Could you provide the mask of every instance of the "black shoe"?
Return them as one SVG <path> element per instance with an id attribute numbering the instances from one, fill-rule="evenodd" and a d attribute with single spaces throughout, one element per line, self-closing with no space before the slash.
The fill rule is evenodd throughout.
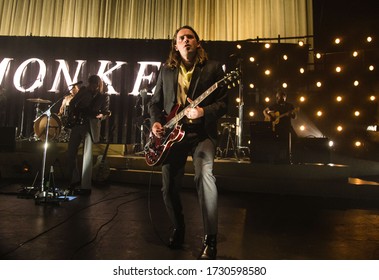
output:
<path id="1" fill-rule="evenodd" d="M 185 231 L 185 227 L 181 227 L 183 228 L 173 229 L 173 230 L 171 235 L 169 239 L 169 242 L 168 247 L 171 249 L 181 249 L 184 242 Z"/>
<path id="2" fill-rule="evenodd" d="M 203 245 L 202 250 L 198 259 L 209 260 L 215 260 L 217 255 L 217 235 L 205 235 Z"/>

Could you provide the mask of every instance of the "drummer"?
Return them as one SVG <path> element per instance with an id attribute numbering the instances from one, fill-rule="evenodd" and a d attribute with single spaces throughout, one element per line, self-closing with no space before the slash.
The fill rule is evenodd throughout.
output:
<path id="1" fill-rule="evenodd" d="M 67 113 L 67 109 L 71 100 L 76 94 L 79 90 L 78 83 L 75 83 L 70 91 L 70 94 L 64 97 L 64 98 L 62 101 L 61 107 L 60 107 L 58 115 L 61 116 L 66 115 Z"/>

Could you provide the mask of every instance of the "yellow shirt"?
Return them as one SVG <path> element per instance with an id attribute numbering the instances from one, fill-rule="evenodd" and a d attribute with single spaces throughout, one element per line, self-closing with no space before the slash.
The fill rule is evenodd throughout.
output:
<path id="1" fill-rule="evenodd" d="M 181 63 L 179 71 L 178 82 L 177 103 L 183 106 L 185 105 L 188 91 L 192 77 L 195 68 L 195 64 L 190 70 L 187 71 L 187 70 L 183 64 L 184 63 Z"/>

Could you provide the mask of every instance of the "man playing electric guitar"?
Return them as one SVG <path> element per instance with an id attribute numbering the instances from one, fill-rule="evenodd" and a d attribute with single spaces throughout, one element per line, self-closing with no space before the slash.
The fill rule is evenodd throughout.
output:
<path id="1" fill-rule="evenodd" d="M 174 228 L 168 243 L 171 249 L 181 248 L 184 242 L 185 226 L 180 195 L 180 186 L 184 173 L 184 169 L 188 155 L 192 155 L 195 174 L 194 180 L 197 190 L 204 228 L 204 238 L 199 258 L 204 259 L 215 259 L 217 251 L 216 247 L 218 227 L 217 190 L 213 169 L 216 148 L 217 132 L 217 120 L 227 113 L 227 95 L 225 87 L 218 88 L 197 106 L 192 102 L 216 82 L 224 77 L 222 64 L 208 59 L 205 51 L 202 47 L 197 33 L 189 26 L 183 26 L 175 32 L 172 42 L 168 60 L 161 70 L 157 80 L 156 89 L 149 105 L 149 111 L 151 118 L 153 136 L 164 138 L 169 132 L 165 130 L 166 116 L 165 111 L 168 115 L 177 104 L 187 108 L 181 111 L 186 115 L 180 128 L 185 133 L 181 140 L 173 145 L 162 163 L 162 192 L 167 211 Z"/>
<path id="2" fill-rule="evenodd" d="M 295 134 L 291 122 L 291 120 L 296 118 L 296 114 L 297 108 L 294 107 L 294 105 L 286 101 L 287 97 L 286 93 L 282 91 L 278 91 L 276 95 L 276 103 L 273 104 L 264 109 L 263 113 L 265 117 L 265 121 L 269 121 L 272 123 L 272 127 L 274 134 L 275 139 L 278 145 L 277 158 L 276 162 L 281 163 L 291 163 L 291 139 Z"/>

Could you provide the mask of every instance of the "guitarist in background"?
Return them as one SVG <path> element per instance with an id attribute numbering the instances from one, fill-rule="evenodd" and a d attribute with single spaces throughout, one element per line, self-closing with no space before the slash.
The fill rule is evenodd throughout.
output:
<path id="1" fill-rule="evenodd" d="M 91 194 L 92 181 L 92 145 L 100 141 L 101 121 L 109 117 L 109 96 L 103 92 L 103 82 L 99 76 L 95 75 L 91 75 L 88 79 L 88 86 L 81 87 L 78 93 L 74 96 L 70 102 L 69 113 L 69 122 L 72 127 L 68 147 L 68 162 L 70 186 L 71 191 L 75 194 Z M 83 152 L 82 172 L 80 177 L 77 161 L 77 157 L 79 146 L 84 141 Z"/>
<path id="2" fill-rule="evenodd" d="M 276 94 L 276 103 L 264 109 L 263 113 L 266 121 L 270 121 L 272 122 L 274 137 L 277 144 L 277 158 L 276 162 L 279 163 L 291 164 L 291 140 L 295 133 L 291 124 L 291 120 L 297 118 L 296 111 L 294 105 L 286 101 L 287 97 L 286 93 L 282 91 L 278 91 Z"/>
<path id="3" fill-rule="evenodd" d="M 172 249 L 180 249 L 184 242 L 185 226 L 180 195 L 180 190 L 188 154 L 192 156 L 195 173 L 194 179 L 198 195 L 198 199 L 201 210 L 204 229 L 204 238 L 199 259 L 215 259 L 217 253 L 218 209 L 217 205 L 218 195 L 213 169 L 216 150 L 217 128 L 217 121 L 227 112 L 227 96 L 225 88 L 218 88 L 204 100 L 200 105 L 186 110 L 182 128 L 185 133 L 184 138 L 172 146 L 162 164 L 162 189 L 164 202 L 170 219 L 173 225 L 173 230 L 168 245 Z M 191 26 L 183 26 L 176 31 L 171 44 L 171 49 L 168 59 L 162 68 L 158 77 L 155 92 L 149 104 L 149 110 L 152 126 L 151 131 L 157 137 L 165 137 L 163 126 L 166 121 L 166 115 L 173 111 L 178 103 L 182 108 L 188 105 L 217 81 L 223 78 L 224 74 L 221 63 L 208 60 L 207 55 L 200 42 L 198 35 Z"/>

